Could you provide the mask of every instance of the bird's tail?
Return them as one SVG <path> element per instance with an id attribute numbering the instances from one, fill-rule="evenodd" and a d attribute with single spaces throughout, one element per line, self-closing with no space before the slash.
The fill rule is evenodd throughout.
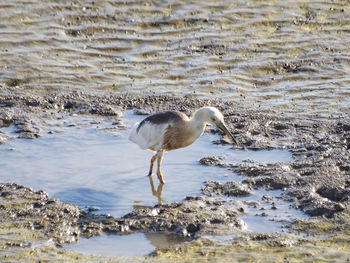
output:
<path id="1" fill-rule="evenodd" d="M 139 126 L 139 122 L 135 123 L 132 129 L 128 139 L 133 142 L 137 144 L 138 144 L 137 141 L 138 141 L 137 138 L 138 137 L 137 128 Z"/>

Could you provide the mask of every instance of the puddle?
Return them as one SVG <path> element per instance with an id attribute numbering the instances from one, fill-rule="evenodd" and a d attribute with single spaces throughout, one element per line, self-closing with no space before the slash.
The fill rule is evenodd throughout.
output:
<path id="1" fill-rule="evenodd" d="M 282 200 L 280 196 L 283 191 L 277 190 L 272 191 L 260 190 L 255 190 L 251 196 L 245 199 L 245 200 L 249 199 L 253 201 L 258 200 L 263 200 L 264 202 L 257 207 L 251 206 L 247 208 L 246 214 L 240 218 L 245 222 L 247 231 L 261 232 L 268 233 L 284 232 L 287 224 L 294 219 L 299 218 L 308 218 L 302 211 L 290 208 L 291 203 Z"/>
<path id="2" fill-rule="evenodd" d="M 148 151 L 143 151 L 136 145 L 128 141 L 129 130 L 119 131 L 103 130 L 114 126 L 111 120 L 98 123 L 91 116 L 81 117 L 68 117 L 63 120 L 52 122 L 54 133 L 35 140 L 11 140 L 0 146 L 0 165 L 2 169 L 2 181 L 7 182 L 16 182 L 37 189 L 44 189 L 51 196 L 67 202 L 75 203 L 82 208 L 91 207 L 98 208 L 100 213 L 108 213 L 115 217 L 119 217 L 129 212 L 133 205 L 154 205 L 156 201 L 151 191 L 150 184 L 147 174 L 152 153 Z M 217 167 L 200 166 L 199 161 L 202 157 L 214 155 L 224 155 L 227 160 L 238 162 L 249 159 L 261 163 L 289 161 L 292 157 L 290 153 L 282 150 L 266 151 L 232 151 L 231 146 L 224 146 L 212 144 L 212 140 L 217 140 L 219 136 L 210 134 L 201 137 L 192 145 L 186 148 L 166 153 L 163 162 L 162 167 L 166 183 L 163 188 L 162 198 L 167 201 L 181 201 L 186 195 L 198 195 L 202 184 L 206 180 L 215 180 L 222 181 L 239 179 L 231 171 Z M 130 127 L 137 121 L 142 120 L 145 116 L 137 116 L 127 112 L 124 117 L 124 124 Z M 158 184 L 156 176 L 154 176 L 155 188 Z M 75 126 L 70 125 L 75 122 Z"/>
<path id="3" fill-rule="evenodd" d="M 95 252 L 103 251 L 103 256 L 110 257 L 141 257 L 149 254 L 153 252 L 155 248 L 167 248 L 184 242 L 184 239 L 172 233 L 135 233 L 137 234 L 123 235 L 114 235 L 93 237 L 89 239 L 81 238 L 78 243 L 72 244 L 63 248 L 76 251 L 83 253 L 94 255 L 99 254 Z"/>
<path id="4" fill-rule="evenodd" d="M 158 201 L 157 197 L 153 195 L 147 174 L 152 153 L 141 149 L 136 145 L 128 141 L 129 130 L 114 130 L 113 120 L 106 120 L 98 121 L 90 116 L 69 117 L 51 122 L 53 132 L 35 140 L 11 140 L 0 146 L 0 161 L 2 182 L 14 182 L 28 186 L 37 190 L 42 189 L 48 192 L 50 196 L 67 202 L 76 204 L 83 209 L 92 209 L 97 213 L 106 213 L 116 217 L 120 217 L 131 211 L 134 206 L 154 206 Z M 166 202 L 180 201 L 190 195 L 201 195 L 200 188 L 205 180 L 214 180 L 222 182 L 231 181 L 240 181 L 241 177 L 226 169 L 199 165 L 199 159 L 208 156 L 224 156 L 228 162 L 241 162 L 248 159 L 260 163 L 287 162 L 291 160 L 292 156 L 289 152 L 280 150 L 264 151 L 233 151 L 231 146 L 216 145 L 211 142 L 218 139 L 218 135 L 209 134 L 201 137 L 192 145 L 186 148 L 170 152 L 165 154 L 162 167 L 166 183 L 162 191 L 162 199 Z M 107 236 L 84 239 L 68 248 L 95 253 L 114 253 L 107 248 L 113 244 L 117 247 L 126 245 L 129 249 L 121 249 L 117 256 L 142 255 L 150 253 L 157 245 L 146 235 L 138 234 L 126 236 Z M 273 202 L 277 203 L 278 210 L 270 212 L 271 202 L 267 202 L 265 210 L 269 210 L 268 217 L 255 215 L 264 212 L 257 209 L 249 208 L 248 214 L 241 218 L 246 222 L 248 230 L 267 232 L 280 232 L 284 222 L 274 222 L 274 217 L 281 221 L 281 214 L 296 217 L 302 216 L 295 210 L 289 209 L 288 204 L 277 199 L 278 191 L 260 191 L 254 192 L 248 199 L 260 201 L 263 195 L 272 196 Z M 136 121 L 142 120 L 145 116 L 136 116 L 129 111 L 124 114 L 124 124 L 130 128 Z M 174 240 L 166 234 L 158 234 L 153 236 L 153 240 L 171 240 L 163 243 L 169 245 Z M 140 251 L 133 251 L 135 240 L 144 244 L 140 246 Z M 13 126 L 2 130 L 10 134 L 13 130 Z M 158 180 L 154 175 L 154 187 L 158 187 Z"/>

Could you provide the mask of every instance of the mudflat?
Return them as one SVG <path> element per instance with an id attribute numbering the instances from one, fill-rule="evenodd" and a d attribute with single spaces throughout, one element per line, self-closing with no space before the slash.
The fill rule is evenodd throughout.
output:
<path id="1" fill-rule="evenodd" d="M 83 115 L 103 116 L 117 120 L 125 110 L 132 109 L 139 114 L 148 114 L 163 110 L 176 109 L 189 114 L 199 107 L 206 105 L 215 106 L 223 112 L 227 125 L 239 142 L 239 150 L 285 149 L 293 155 L 290 162 L 263 164 L 254 162 L 234 163 L 210 154 L 200 160 L 202 165 L 222 167 L 242 176 L 242 181 L 221 183 L 213 181 L 204 182 L 202 189 L 203 195 L 186 197 L 183 201 L 157 204 L 153 207 L 135 207 L 133 211 L 119 218 L 107 215 L 96 214 L 92 211 L 85 211 L 73 204 L 68 204 L 51 198 L 43 191 L 38 191 L 13 183 L 2 183 L 0 196 L 2 224 L 2 241 L 1 259 L 9 262 L 24 258 L 32 259 L 97 261 L 107 259 L 57 249 L 57 247 L 78 241 L 80 237 L 90 237 L 107 233 L 116 235 L 141 232 L 171 232 L 189 241 L 173 248 L 159 249 L 144 259 L 130 259 L 130 261 L 147 260 L 160 261 L 165 260 L 209 260 L 213 258 L 223 262 L 231 260 L 233 255 L 237 260 L 281 260 L 285 258 L 298 261 L 318 259 L 326 260 L 335 256 L 339 259 L 348 259 L 349 219 L 350 173 L 350 120 L 345 118 L 330 120 L 314 120 L 286 117 L 266 111 L 245 108 L 232 101 L 177 97 L 173 96 L 136 96 L 74 92 L 41 95 L 18 92 L 9 88 L 1 96 L 0 122 L 2 127 L 13 126 L 17 135 L 1 132 L 1 142 L 5 144 L 7 140 L 34 139 L 47 136 L 46 120 L 74 114 Z M 249 206 L 258 206 L 267 200 L 262 200 L 254 204 L 245 199 L 253 189 L 280 190 L 280 197 L 310 217 L 304 219 L 287 222 L 283 233 L 270 234 L 245 231 L 244 222 L 239 218 Z M 207 238 L 211 235 L 232 236 L 224 243 Z M 228 143 L 223 137 L 214 143 L 223 145 Z M 225 196 L 240 197 L 241 202 L 235 202 Z M 279 211 L 278 205 L 270 209 Z M 268 214 L 269 209 L 261 212 Z"/>

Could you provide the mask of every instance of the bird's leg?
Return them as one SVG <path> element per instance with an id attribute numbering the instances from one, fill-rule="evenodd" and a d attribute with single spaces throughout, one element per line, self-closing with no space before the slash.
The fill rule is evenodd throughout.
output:
<path id="1" fill-rule="evenodd" d="M 165 182 L 162 175 L 161 168 L 160 169 L 161 165 L 161 164 L 163 157 L 164 152 L 165 151 L 161 150 L 157 152 L 157 175 L 159 180 L 161 184 L 164 184 Z"/>
<path id="2" fill-rule="evenodd" d="M 153 167 L 155 162 L 157 158 L 157 154 L 155 154 L 151 159 L 150 169 L 149 172 L 148 176 L 152 176 Z"/>

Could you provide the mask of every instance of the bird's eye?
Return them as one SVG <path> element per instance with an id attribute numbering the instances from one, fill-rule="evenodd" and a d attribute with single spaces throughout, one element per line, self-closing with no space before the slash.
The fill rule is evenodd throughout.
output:
<path id="1" fill-rule="evenodd" d="M 214 118 L 210 119 L 214 122 L 217 120 Z"/>

